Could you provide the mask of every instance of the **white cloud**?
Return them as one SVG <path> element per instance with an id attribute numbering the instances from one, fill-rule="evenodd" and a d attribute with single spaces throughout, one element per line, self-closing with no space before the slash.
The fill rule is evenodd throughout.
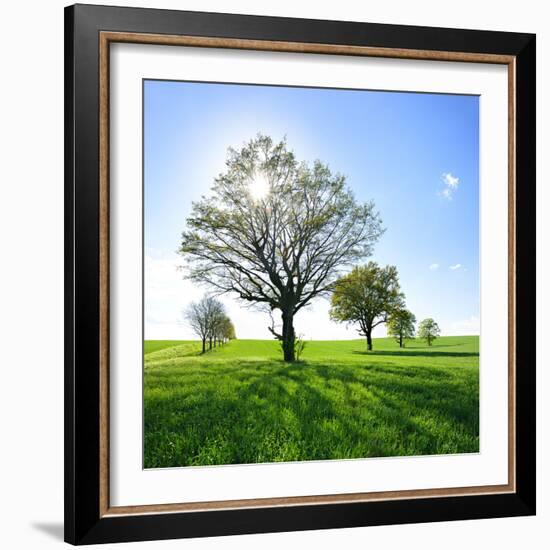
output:
<path id="1" fill-rule="evenodd" d="M 448 200 L 451 200 L 452 198 L 452 190 L 449 188 L 445 188 L 439 193 L 440 195 Z"/>
<path id="2" fill-rule="evenodd" d="M 456 189 L 458 187 L 459 183 L 459 179 L 458 177 L 454 177 L 451 173 L 445 173 L 441 176 L 444 182 L 448 187 L 452 189 Z"/>
<path id="3" fill-rule="evenodd" d="M 449 266 L 449 269 L 454 271 L 459 269 L 463 266 L 459 263 Z"/>
<path id="4" fill-rule="evenodd" d="M 454 176 L 450 173 L 443 173 L 441 177 L 445 187 L 440 191 L 438 193 L 439 195 L 448 200 L 452 200 L 452 197 L 458 188 L 460 182 L 459 178 Z"/>
<path id="5" fill-rule="evenodd" d="M 432 263 L 431 265 L 430 263 L 429 269 L 433 271 L 437 270 L 439 268 L 439 264 L 437 263 Z"/>

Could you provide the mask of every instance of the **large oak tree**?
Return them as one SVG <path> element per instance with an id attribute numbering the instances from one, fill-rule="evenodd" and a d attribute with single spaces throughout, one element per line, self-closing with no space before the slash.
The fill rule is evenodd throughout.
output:
<path id="1" fill-rule="evenodd" d="M 220 293 L 232 293 L 247 303 L 272 311 L 276 309 L 281 313 L 282 329 L 269 328 L 281 342 L 285 361 L 294 361 L 294 316 L 316 297 L 328 292 L 342 269 L 371 254 L 372 247 L 382 232 L 381 221 L 372 202 L 358 203 L 347 185 L 344 176 L 333 173 L 323 162 L 315 161 L 311 166 L 299 162 L 284 142 L 274 143 L 270 137 L 259 135 L 239 150 L 229 149 L 226 170 L 215 179 L 210 194 L 194 204 L 182 237 L 180 252 L 187 260 L 187 276 L 194 281 L 207 284 Z"/>

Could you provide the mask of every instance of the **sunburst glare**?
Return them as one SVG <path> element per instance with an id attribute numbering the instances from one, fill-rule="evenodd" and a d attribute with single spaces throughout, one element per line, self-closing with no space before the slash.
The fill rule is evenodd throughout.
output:
<path id="1" fill-rule="evenodd" d="M 248 185 L 249 189 L 248 189 L 251 196 L 255 201 L 260 201 L 266 198 L 270 192 L 270 184 L 266 174 L 260 171 L 255 173 L 253 177 L 250 180 Z"/>

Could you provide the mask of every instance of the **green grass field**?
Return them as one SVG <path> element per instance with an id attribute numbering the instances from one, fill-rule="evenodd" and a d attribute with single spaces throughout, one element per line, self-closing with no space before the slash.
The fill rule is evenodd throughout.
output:
<path id="1" fill-rule="evenodd" d="M 411 341 L 403 350 L 391 339 L 375 339 L 373 352 L 366 352 L 364 340 L 308 342 L 301 362 L 284 364 L 277 341 L 236 340 L 201 356 L 198 341 L 146 341 L 144 347 L 144 464 L 146 468 L 295 461 L 477 452 L 479 448 L 479 361 L 478 336 L 439 338 L 431 348 L 421 341 Z"/>

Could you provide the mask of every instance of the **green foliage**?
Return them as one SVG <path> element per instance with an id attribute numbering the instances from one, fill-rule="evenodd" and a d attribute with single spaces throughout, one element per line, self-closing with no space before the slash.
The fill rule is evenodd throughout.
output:
<path id="1" fill-rule="evenodd" d="M 479 367 L 478 337 L 442 337 L 431 348 L 416 340 L 402 349 L 390 338 L 376 340 L 376 350 L 367 354 L 361 341 L 309 341 L 299 365 L 281 362 L 278 342 L 265 340 L 236 340 L 203 355 L 177 355 L 166 348 L 146 355 L 144 381 L 145 468 L 378 457 L 479 452 Z M 196 342 L 195 350 L 200 352 L 200 344 Z"/>
<path id="2" fill-rule="evenodd" d="M 333 288 L 330 315 L 333 320 L 357 325 L 359 333 L 367 338 L 368 349 L 372 350 L 372 330 L 378 325 L 387 321 L 388 317 L 395 311 L 404 307 L 404 295 L 400 289 L 397 268 L 393 266 L 380 267 L 377 263 L 372 261 L 363 266 L 357 266 L 348 274 L 337 280 Z"/>
<path id="3" fill-rule="evenodd" d="M 294 338 L 293 316 L 317 296 L 328 292 L 340 269 L 370 255 L 373 245 L 382 233 L 381 222 L 372 202 L 358 204 L 343 175 L 332 173 L 326 165 L 317 160 L 310 166 L 297 160 L 284 141 L 275 144 L 269 136 L 259 135 L 239 150 L 229 149 L 225 172 L 215 178 L 210 195 L 194 203 L 181 240 L 180 252 L 186 260 L 187 276 L 192 280 L 223 292 L 231 293 L 242 300 L 260 307 L 267 311 L 280 310 L 283 323 L 282 332 L 273 334 L 283 342 L 285 360 L 293 360 Z"/>
<path id="4" fill-rule="evenodd" d="M 422 321 L 419 326 L 418 331 L 418 338 L 425 339 L 429 346 L 431 346 L 433 341 L 440 335 L 440 329 L 437 323 L 431 318 L 427 318 Z"/>
<path id="5" fill-rule="evenodd" d="M 416 318 L 413 313 L 405 309 L 398 309 L 391 314 L 386 325 L 388 335 L 393 336 L 402 348 L 405 346 L 405 340 L 414 338 L 415 334 L 415 328 Z"/>
<path id="6" fill-rule="evenodd" d="M 299 337 L 295 339 L 295 357 L 296 361 L 300 361 L 302 355 L 305 349 L 307 344 L 305 340 L 303 338 Z"/>
<path id="7" fill-rule="evenodd" d="M 232 322 L 229 318 L 230 317 L 226 317 L 224 320 L 223 327 L 223 332 L 222 330 L 223 337 L 226 341 L 233 340 L 237 338 L 235 328 Z"/>
<path id="8" fill-rule="evenodd" d="M 300 361 L 300 359 L 306 347 L 307 343 L 304 338 L 303 335 L 297 335 L 294 341 L 294 353 L 295 359 L 296 361 Z"/>

